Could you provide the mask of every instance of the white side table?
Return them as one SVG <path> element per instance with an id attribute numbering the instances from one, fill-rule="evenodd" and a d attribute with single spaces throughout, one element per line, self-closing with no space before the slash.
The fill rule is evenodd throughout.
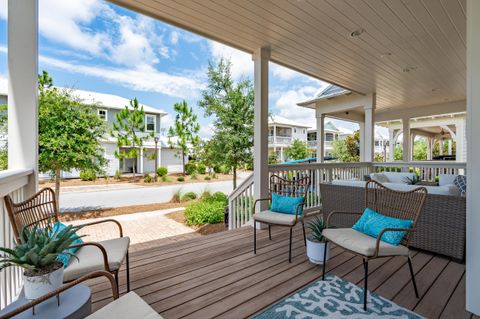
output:
<path id="1" fill-rule="evenodd" d="M 35 306 L 35 311 L 29 309 L 12 318 L 19 319 L 25 319 L 29 318 L 38 319 L 81 319 L 91 314 L 91 290 L 87 285 L 78 284 L 60 294 L 60 304 L 58 305 L 56 297 L 53 297 Z M 0 317 L 29 302 L 29 300 L 25 299 L 22 292 L 17 301 L 14 302 L 0 311 Z"/>

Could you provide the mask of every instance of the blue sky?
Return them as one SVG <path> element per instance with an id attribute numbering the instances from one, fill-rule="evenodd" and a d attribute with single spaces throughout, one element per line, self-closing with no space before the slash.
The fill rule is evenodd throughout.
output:
<path id="1" fill-rule="evenodd" d="M 206 72 L 209 61 L 215 61 L 222 56 L 230 59 L 232 63 L 232 74 L 235 80 L 253 77 L 253 65 L 250 55 L 180 29 L 101 0 L 41 0 L 39 11 L 39 70 L 47 70 L 53 77 L 56 85 L 119 95 L 129 99 L 136 97 L 143 103 L 167 111 L 169 115 L 161 126 L 171 125 L 173 118 L 173 104 L 184 99 L 193 107 L 199 118 L 202 137 L 210 137 L 212 130 L 210 118 L 204 118 L 202 110 L 196 104 L 206 83 Z M 297 107 L 296 103 L 311 97 L 323 87 L 325 83 L 272 63 L 270 69 L 270 89 L 269 104 L 270 112 L 314 127 L 315 121 L 313 110 Z M 0 78 L 7 78 L 6 54 L 7 38 L 7 20 L 6 0 L 0 0 Z M 336 123 L 353 130 L 355 125 Z"/>

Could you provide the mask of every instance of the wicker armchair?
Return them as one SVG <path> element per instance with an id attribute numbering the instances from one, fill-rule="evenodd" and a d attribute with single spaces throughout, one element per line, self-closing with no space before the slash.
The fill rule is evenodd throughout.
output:
<path id="1" fill-rule="evenodd" d="M 384 215 L 396 218 L 413 221 L 412 228 L 386 228 L 381 231 L 376 239 L 350 228 L 332 228 L 324 230 L 323 235 L 327 240 L 362 258 L 365 272 L 364 287 L 364 307 L 365 311 L 367 307 L 368 285 L 368 261 L 376 258 L 396 256 L 403 256 L 407 258 L 409 268 L 416 297 L 419 296 L 416 284 L 409 252 L 409 246 L 410 240 L 416 228 L 416 224 L 422 211 L 427 195 L 427 190 L 423 187 L 406 192 L 395 191 L 390 189 L 375 181 L 369 181 L 365 187 L 365 208 L 369 208 Z M 388 231 L 400 231 L 406 233 L 400 245 L 396 246 L 380 241 L 383 234 Z M 328 216 L 326 221 L 327 225 L 331 225 L 332 220 L 337 215 L 361 215 L 361 213 L 355 212 L 346 212 L 332 211 Z M 325 279 L 326 261 L 323 266 L 322 278 Z"/>
<path id="2" fill-rule="evenodd" d="M 69 248 L 80 247 L 75 254 L 78 258 L 72 259 L 68 266 L 64 270 L 64 282 L 70 282 L 95 271 L 104 270 L 114 275 L 118 287 L 118 277 L 120 268 L 123 262 L 126 261 L 126 269 L 127 291 L 130 291 L 129 256 L 128 251 L 130 240 L 128 236 L 123 236 L 123 232 L 121 224 L 117 221 L 113 219 L 107 219 L 80 225 L 86 227 L 102 223 L 113 223 L 118 226 L 119 232 L 119 237 L 98 242 L 86 242 L 79 244 L 73 245 Z M 58 222 L 58 210 L 54 191 L 49 188 L 44 188 L 29 199 L 19 203 L 14 203 L 9 195 L 5 196 L 5 203 L 16 241 L 19 242 L 21 233 L 23 227 L 32 227 L 35 223 L 42 227 L 46 227 L 48 222 Z"/>
<path id="3" fill-rule="evenodd" d="M 302 224 L 304 240 L 306 246 L 306 240 L 304 220 L 304 214 L 299 214 L 300 209 L 303 209 L 303 202 L 295 207 L 295 215 L 291 214 L 276 213 L 268 210 L 253 214 L 254 232 L 254 254 L 256 254 L 256 223 L 260 222 L 268 225 L 269 235 L 269 239 L 271 240 L 271 225 L 286 227 L 290 227 L 289 252 L 289 262 L 291 262 L 292 230 L 299 220 Z M 254 205 L 254 210 L 258 202 L 265 201 L 271 201 L 271 194 L 275 193 L 281 195 L 295 197 L 307 195 L 310 185 L 310 181 L 309 177 L 305 177 L 296 179 L 289 180 L 282 178 L 277 175 L 271 175 L 270 180 L 270 185 L 269 190 L 270 194 L 269 198 L 259 199 L 255 200 Z"/>

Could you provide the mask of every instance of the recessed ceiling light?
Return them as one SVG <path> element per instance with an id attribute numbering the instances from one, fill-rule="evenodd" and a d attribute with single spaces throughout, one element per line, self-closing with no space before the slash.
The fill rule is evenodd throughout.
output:
<path id="1" fill-rule="evenodd" d="M 360 28 L 356 30 L 352 32 L 351 32 L 350 36 L 353 38 L 358 37 L 365 32 L 365 29 L 361 28 Z"/>
<path id="2" fill-rule="evenodd" d="M 417 67 L 413 67 L 409 66 L 410 67 L 404 67 L 402 71 L 405 73 L 408 73 L 417 69 Z"/>

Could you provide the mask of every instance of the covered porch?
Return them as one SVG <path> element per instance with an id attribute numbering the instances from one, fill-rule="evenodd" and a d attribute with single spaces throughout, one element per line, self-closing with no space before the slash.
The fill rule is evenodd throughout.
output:
<path id="1" fill-rule="evenodd" d="M 317 195 L 307 198 L 307 208 L 311 211 L 322 209 L 318 184 L 340 178 L 358 178 L 380 169 L 393 168 L 403 170 L 418 169 L 426 181 L 433 179 L 441 172 L 466 174 L 468 182 L 467 199 L 467 235 L 466 266 L 425 252 L 414 252 L 414 261 L 422 298 L 416 299 L 410 291 L 404 263 L 394 258 L 384 259 L 372 264 L 371 290 L 427 317 L 473 317 L 480 314 L 480 245 L 480 198 L 476 195 L 480 188 L 480 145 L 473 142 L 480 133 L 480 91 L 476 89 L 480 86 L 480 40 L 474 32 L 480 28 L 480 3 L 474 0 L 454 2 L 403 3 L 327 2 L 254 2 L 242 1 L 230 3 L 158 0 L 152 1 L 114 0 L 112 2 L 251 53 L 254 64 L 255 112 L 254 143 L 254 174 L 231 195 L 229 225 L 232 230 L 248 224 L 252 210 L 250 198 L 267 198 L 269 174 L 277 172 L 300 171 L 315 177 Z M 299 237 L 295 239 L 296 250 L 293 263 L 289 265 L 283 257 L 284 232 L 275 232 L 273 242 L 262 231 L 261 254 L 255 257 L 251 252 L 251 227 L 244 227 L 197 241 L 160 246 L 153 243 L 151 249 L 133 254 L 132 287 L 165 317 L 248 317 L 320 277 L 320 269 L 307 262 Z M 361 163 L 323 164 L 324 139 L 318 144 L 317 163 L 305 165 L 268 165 L 268 105 L 270 61 L 336 85 L 353 93 L 342 97 L 325 99 L 318 108 L 316 103 L 317 136 L 323 136 L 325 115 L 358 121 L 361 131 Z M 8 122 L 9 170 L 0 173 L 0 195 L 12 194 L 17 202 L 38 190 L 37 91 L 38 53 L 38 0 L 9 0 L 9 41 L 8 45 L 9 91 Z M 467 143 L 456 148 L 466 150 L 466 163 L 411 162 L 411 139 L 404 138 L 403 162 L 374 163 L 374 126 L 376 122 L 402 120 L 403 136 L 411 136 L 410 118 L 466 111 L 463 130 Z M 334 247 L 330 271 L 361 285 L 362 273 L 361 260 L 338 248 Z M 11 302 L 21 287 L 20 271 L 9 270 L 1 273 L 1 307 Z M 0 246 L 11 245 L 13 236 L 2 204 Z M 100 284 L 94 284 L 95 307 L 99 307 L 109 301 Z M 276 270 L 265 277 L 265 267 Z M 226 277 L 230 280 L 219 283 L 216 279 Z"/>

